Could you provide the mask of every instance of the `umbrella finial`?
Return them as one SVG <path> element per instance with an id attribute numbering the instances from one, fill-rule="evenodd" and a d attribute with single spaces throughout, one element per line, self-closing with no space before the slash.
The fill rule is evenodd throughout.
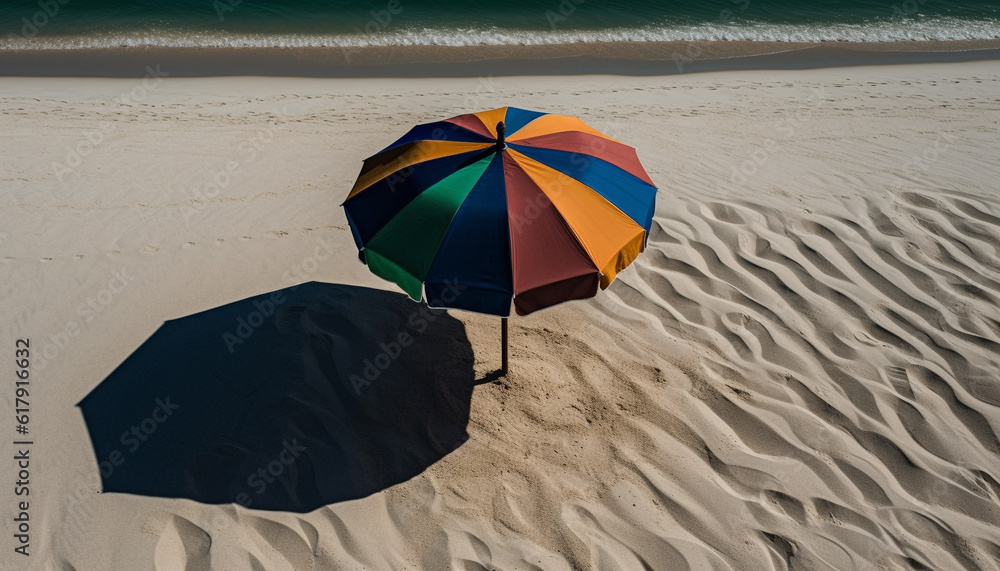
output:
<path id="1" fill-rule="evenodd" d="M 503 121 L 499 121 L 496 126 L 497 136 L 497 148 L 502 149 L 506 147 L 505 140 L 505 126 Z"/>

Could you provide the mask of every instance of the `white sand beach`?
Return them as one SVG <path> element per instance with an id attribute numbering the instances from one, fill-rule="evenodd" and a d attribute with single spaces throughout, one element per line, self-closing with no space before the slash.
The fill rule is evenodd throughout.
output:
<path id="1" fill-rule="evenodd" d="M 386 79 L 244 77 L 150 78 L 0 78 L 0 353 L 14 359 L 16 339 L 31 339 L 30 557 L 15 553 L 19 496 L 15 496 L 15 381 L 9 360 L 0 388 L 0 569 L 77 571 L 457 569 L 541 570 L 1000 569 L 1000 64 L 983 62 L 720 72 L 643 77 L 561 76 Z M 93 436 L 78 406 L 166 322 L 309 281 L 399 292 L 360 263 L 342 207 L 362 162 L 416 124 L 507 105 L 571 115 L 634 147 L 660 192 L 647 250 L 598 297 L 511 319 L 509 376 L 475 385 L 467 400 L 467 437 L 412 477 L 367 496 L 301 509 L 275 509 L 103 490 Z M 443 378 L 463 365 L 474 383 L 500 366 L 498 319 L 451 311 L 471 363 L 455 355 L 441 333 L 399 360 L 406 370 Z M 310 455 L 310 464 L 285 462 L 278 483 L 294 497 L 322 497 L 333 469 L 315 458 L 325 433 L 286 413 Z M 366 320 L 404 323 L 417 304 L 347 309 L 347 320 L 365 332 Z M 154 410 L 153 441 L 170 438 L 196 404 L 162 393 L 178 406 L 174 418 Z M 208 463 L 191 467 L 192 483 L 211 477 Z M 207 335 L 225 351 L 222 330 Z M 338 356 L 359 366 L 367 355 Z M 346 382 L 321 375 L 309 383 Z"/>

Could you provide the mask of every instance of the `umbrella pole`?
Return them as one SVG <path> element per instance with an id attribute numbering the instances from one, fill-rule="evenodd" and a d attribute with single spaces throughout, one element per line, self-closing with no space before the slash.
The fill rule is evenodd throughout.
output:
<path id="1" fill-rule="evenodd" d="M 505 376 L 508 372 L 508 327 L 507 318 L 503 317 L 501 321 L 502 361 L 501 374 Z"/>

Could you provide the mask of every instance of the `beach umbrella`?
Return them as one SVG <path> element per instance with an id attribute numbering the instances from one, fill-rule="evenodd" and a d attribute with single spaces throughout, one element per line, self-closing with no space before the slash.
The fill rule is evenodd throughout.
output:
<path id="1" fill-rule="evenodd" d="M 656 187 L 642 167 L 634 149 L 595 130 L 577 118 L 506 107 L 418 125 L 383 150 L 365 160 L 357 181 L 343 204 L 362 261 L 374 274 L 397 284 L 415 301 L 425 300 L 430 307 L 460 309 L 502 317 L 502 372 L 507 373 L 507 321 L 512 306 L 520 316 L 569 300 L 589 298 L 605 287 L 643 251 L 653 216 Z"/>

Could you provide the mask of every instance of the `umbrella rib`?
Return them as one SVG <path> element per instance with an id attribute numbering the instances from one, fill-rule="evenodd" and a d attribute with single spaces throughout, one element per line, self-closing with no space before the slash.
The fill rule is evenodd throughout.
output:
<path id="1" fill-rule="evenodd" d="M 345 201 L 349 200 L 375 184 L 399 171 L 431 160 L 482 149 L 486 149 L 492 146 L 490 142 L 476 143 L 445 141 L 419 141 L 410 149 L 383 166 L 377 166 L 361 175 Z M 449 152 L 441 152 L 441 146 L 452 146 Z"/>
<path id="2" fill-rule="evenodd" d="M 591 187 L 551 167 L 509 148 L 513 159 L 518 164 L 549 198 L 556 209 L 567 221 L 570 228 L 588 253 L 602 275 L 602 286 L 607 287 L 619 271 L 630 265 L 642 250 L 645 244 L 646 229 L 637 223 L 619 208 Z M 534 165 L 535 169 L 541 168 L 573 181 L 577 184 L 593 193 L 602 205 L 610 206 L 613 211 L 619 214 L 624 226 L 619 228 L 621 243 L 614 245 L 615 250 L 599 257 L 591 244 L 591 240 L 583 238 L 580 233 L 557 202 L 568 204 L 563 201 L 552 200 L 553 196 L 545 191 L 547 185 L 542 184 L 530 170 L 523 168 L 525 164 Z M 621 264 L 623 253 L 628 249 L 633 249 L 635 241 L 640 237 L 644 238 L 640 241 L 639 251 L 626 255 L 626 261 Z M 626 234 L 625 227 L 631 227 Z M 608 271 L 613 264 L 613 271 Z M 604 231 L 610 231 L 609 227 Z"/>
<path id="3" fill-rule="evenodd" d="M 394 266 L 419 283 L 423 284 L 456 215 L 492 160 L 485 157 L 478 162 L 458 170 L 429 188 L 419 195 L 399 212 L 368 241 L 366 249 L 376 254 L 375 265 L 368 264 L 374 273 L 397 283 L 412 295 L 412 290 L 392 278 L 398 273 L 381 265 L 381 260 L 392 262 Z M 407 256 L 417 256 L 417 267 L 404 263 Z M 442 215 L 445 208 L 451 211 L 446 221 Z M 415 229 L 419 229 L 419 234 L 414 234 Z M 396 258 L 402 255 L 403 261 Z"/>

